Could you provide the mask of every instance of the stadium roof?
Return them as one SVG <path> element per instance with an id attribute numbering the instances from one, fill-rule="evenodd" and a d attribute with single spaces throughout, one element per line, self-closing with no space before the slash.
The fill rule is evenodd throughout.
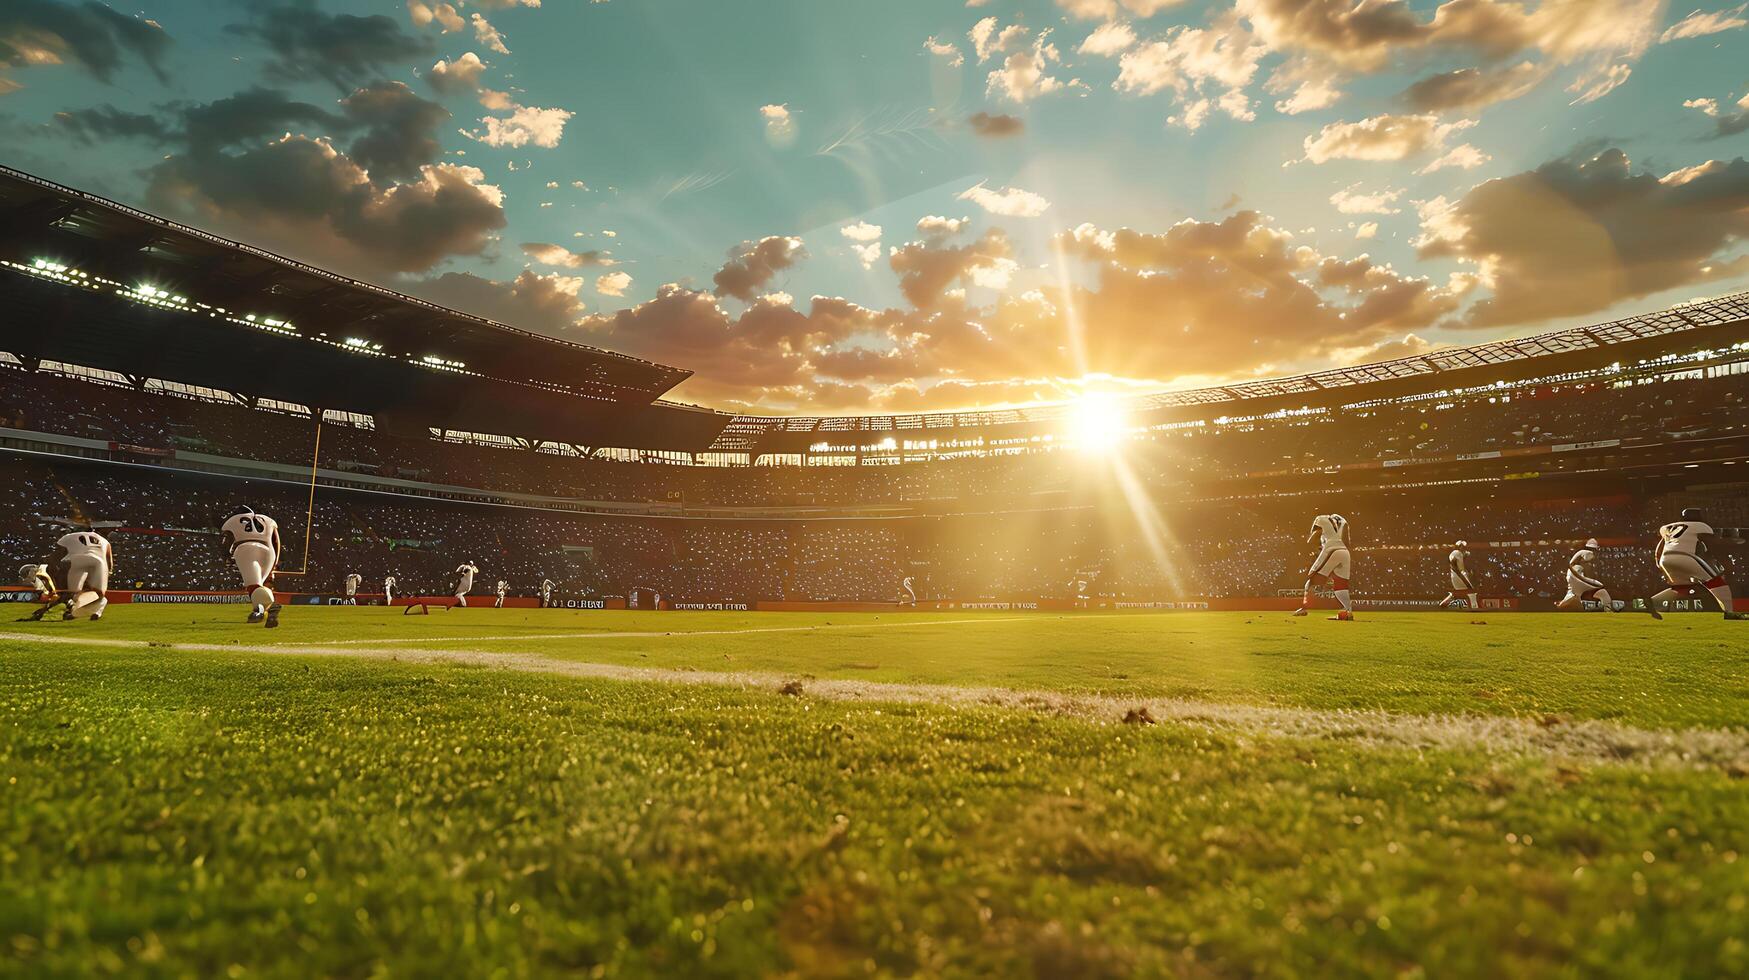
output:
<path id="1" fill-rule="evenodd" d="M 6 270 L 8 318 L 37 328 L 11 331 L 0 347 L 29 360 L 53 360 L 310 405 L 366 413 L 401 429 L 435 426 L 586 445 L 690 452 L 805 453 L 814 445 L 875 446 L 885 441 L 1017 439 L 1060 429 L 1076 409 L 1066 403 L 985 411 L 832 417 L 734 416 L 659 399 L 691 372 L 506 326 L 326 271 L 0 166 L 0 269 Z M 1611 322 L 1294 377 L 1145 395 L 1121 403 L 1137 426 L 1222 415 L 1245 416 L 1298 407 L 1338 405 L 1578 372 L 1749 340 L 1749 292 Z"/>
<path id="2" fill-rule="evenodd" d="M 1601 324 L 1557 330 L 1539 335 L 1284 378 L 1150 394 L 1122 400 L 1122 409 L 1138 426 L 1219 414 L 1245 416 L 1304 406 L 1329 406 L 1558 375 L 1749 339 L 1749 293 L 1740 293 Z M 736 417 L 722 432 L 712 449 L 719 451 L 798 452 L 810 444 L 871 444 L 882 439 L 1002 438 L 1062 426 L 1076 411 L 1074 404 L 1061 403 L 990 411 L 846 417 Z"/>
<path id="3" fill-rule="evenodd" d="M 585 444 L 625 445 L 634 434 L 645 448 L 704 449 L 728 417 L 655 401 L 691 372 L 513 328 L 311 266 L 0 166 L 0 262 L 18 275 L 8 283 L 8 315 L 38 329 L 10 334 L 3 346 L 22 357 L 55 360 L 331 408 L 378 414 L 404 412 L 441 425 Z"/>

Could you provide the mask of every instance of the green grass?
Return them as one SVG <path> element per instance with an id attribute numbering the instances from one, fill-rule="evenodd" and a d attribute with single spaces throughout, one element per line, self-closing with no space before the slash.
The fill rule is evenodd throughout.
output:
<path id="1" fill-rule="evenodd" d="M 991 708 L 839 703 L 758 690 L 599 681 L 463 667 L 236 652 L 90 648 L 0 640 L 0 973 L 217 975 L 744 974 L 1257 975 L 1740 975 L 1749 969 L 1749 783 L 1737 772 L 1593 763 L 1472 751 L 1415 752 L 1349 741 L 1227 736 L 1177 724 L 1135 727 Z M 1653 623 L 1619 617 L 1377 616 L 1351 626 L 1270 616 L 1091 616 L 781 633 L 440 643 L 439 636 L 872 624 L 872 618 L 474 611 L 405 618 L 376 610 L 290 609 L 278 634 L 242 627 L 237 609 L 115 608 L 102 624 L 0 624 L 0 631 L 207 643 L 417 639 L 406 646 L 472 646 L 645 666 L 1185 696 L 1217 701 L 1471 713 L 1560 712 L 1652 727 L 1749 725 L 1742 637 L 1711 617 Z"/>

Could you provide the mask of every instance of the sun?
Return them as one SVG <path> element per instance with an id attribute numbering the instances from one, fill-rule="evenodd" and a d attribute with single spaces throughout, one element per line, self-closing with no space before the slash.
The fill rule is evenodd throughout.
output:
<path id="1" fill-rule="evenodd" d="M 1124 412 L 1113 398 L 1102 395 L 1084 395 L 1073 404 L 1069 422 L 1068 435 L 1075 446 L 1082 451 L 1102 454 L 1114 451 L 1125 435 L 1127 422 Z"/>

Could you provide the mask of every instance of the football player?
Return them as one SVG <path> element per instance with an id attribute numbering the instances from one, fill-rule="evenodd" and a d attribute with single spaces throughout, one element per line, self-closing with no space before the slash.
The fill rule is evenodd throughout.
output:
<path id="1" fill-rule="evenodd" d="M 362 576 L 355 572 L 347 575 L 343 584 L 344 595 L 349 604 L 356 604 L 357 591 L 363 580 Z"/>
<path id="2" fill-rule="evenodd" d="M 25 588 L 34 590 L 38 593 L 40 606 L 26 618 L 32 621 L 40 621 L 55 605 L 70 605 L 71 596 L 64 593 L 58 594 L 47 564 L 24 564 L 19 571 L 19 584 Z"/>
<path id="3" fill-rule="evenodd" d="M 900 605 L 915 606 L 917 603 L 917 596 L 914 585 L 914 576 L 905 576 L 902 581 L 901 586 L 903 596 L 900 601 Z"/>
<path id="4" fill-rule="evenodd" d="M 1313 601 L 1313 590 L 1318 580 L 1327 578 L 1342 609 L 1331 619 L 1339 621 L 1352 621 L 1353 617 L 1349 581 L 1350 569 L 1349 524 L 1341 515 L 1329 514 L 1316 517 L 1306 544 L 1318 543 L 1321 549 L 1309 569 L 1302 604 L 1292 615 L 1307 616 Z"/>
<path id="5" fill-rule="evenodd" d="M 1479 597 L 1467 567 L 1469 553 L 1466 540 L 1458 540 L 1448 557 L 1451 590 L 1441 603 L 1442 609 L 1461 597 L 1465 601 L 1469 610 L 1479 610 Z"/>
<path id="6" fill-rule="evenodd" d="M 1747 536 L 1744 528 L 1714 528 L 1705 522 L 1703 511 L 1690 508 L 1682 511 L 1680 520 L 1660 527 L 1655 561 L 1671 586 L 1648 599 L 1648 605 L 1656 612 L 1659 603 L 1697 595 L 1700 587 L 1711 593 L 1728 620 L 1749 620 L 1749 613 L 1734 612 L 1732 592 L 1722 569 L 1707 556 L 1706 540 L 1713 538 L 1742 540 Z"/>
<path id="7" fill-rule="evenodd" d="M 1606 609 L 1614 611 L 1611 597 L 1605 586 L 1597 578 L 1591 567 L 1597 558 L 1598 541 L 1594 538 L 1586 541 L 1583 547 L 1572 556 L 1566 570 L 1567 594 L 1555 605 L 1562 610 L 1583 610 L 1585 601 L 1597 601 Z"/>
<path id="8" fill-rule="evenodd" d="M 557 586 L 551 579 L 543 578 L 540 587 L 541 606 L 545 608 L 550 606 L 553 594 Z"/>
<path id="9" fill-rule="evenodd" d="M 496 582 L 494 608 L 503 608 L 508 589 L 508 583 L 501 579 Z"/>
<path id="10" fill-rule="evenodd" d="M 395 576 L 391 574 L 386 576 L 383 583 L 384 593 L 384 606 L 392 605 L 394 591 L 397 585 L 397 580 Z"/>
<path id="11" fill-rule="evenodd" d="M 83 607 L 91 608 L 90 620 L 99 620 L 107 607 L 107 583 L 113 568 L 113 551 L 109 542 L 93 530 L 71 532 L 57 540 L 52 566 L 65 570 L 68 598 L 63 620 L 72 620 Z M 80 599 L 87 592 L 95 593 L 96 599 L 81 604 Z"/>
<path id="12" fill-rule="evenodd" d="M 244 587 L 252 601 L 252 609 L 246 621 L 250 623 L 263 623 L 265 628 L 277 628 L 281 608 L 270 585 L 281 543 L 277 523 L 270 517 L 256 513 L 245 505 L 233 512 L 221 526 L 225 546 L 237 568 Z"/>
<path id="13" fill-rule="evenodd" d="M 466 595 L 472 589 L 475 577 L 479 571 L 478 567 L 471 563 L 466 561 L 455 569 L 457 578 L 454 596 L 454 605 L 466 607 Z"/>

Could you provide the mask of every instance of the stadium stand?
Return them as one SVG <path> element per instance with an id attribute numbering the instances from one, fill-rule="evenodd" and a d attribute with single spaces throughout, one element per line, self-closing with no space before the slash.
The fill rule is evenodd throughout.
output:
<path id="1" fill-rule="evenodd" d="M 1339 510 L 1354 523 L 1360 593 L 1404 598 L 1443 594 L 1449 542 L 1471 540 L 1482 591 L 1497 596 L 1559 596 L 1563 564 L 1578 540 L 1603 539 L 1602 572 L 1624 596 L 1653 589 L 1648 535 L 1672 513 L 1699 500 L 1726 522 L 1749 523 L 1749 295 L 1724 297 L 1616 322 L 1287 379 L 1152 395 L 1121 402 L 1117 452 L 1095 457 L 1071 447 L 1069 406 L 933 415 L 785 419 L 727 415 L 661 400 L 688 372 L 514 330 L 346 279 L 14 172 L 0 170 L 0 210 L 9 215 L 0 268 L 9 320 L 32 325 L 0 342 L 0 542 L 16 562 L 38 558 L 67 525 L 106 528 L 117 546 L 119 582 L 140 590 L 233 590 L 216 527 L 238 502 L 278 517 L 287 542 L 279 588 L 330 594 L 354 571 L 372 588 L 393 573 L 405 592 L 441 593 L 464 557 L 527 596 L 547 577 L 575 596 L 620 596 L 650 588 L 672 600 L 893 602 L 908 575 L 921 596 L 969 601 L 1105 596 L 1147 601 L 1297 593 L 1306 561 L 1305 530 L 1313 514 Z M 268 368 L 239 377 L 227 367 L 238 350 Z"/>

